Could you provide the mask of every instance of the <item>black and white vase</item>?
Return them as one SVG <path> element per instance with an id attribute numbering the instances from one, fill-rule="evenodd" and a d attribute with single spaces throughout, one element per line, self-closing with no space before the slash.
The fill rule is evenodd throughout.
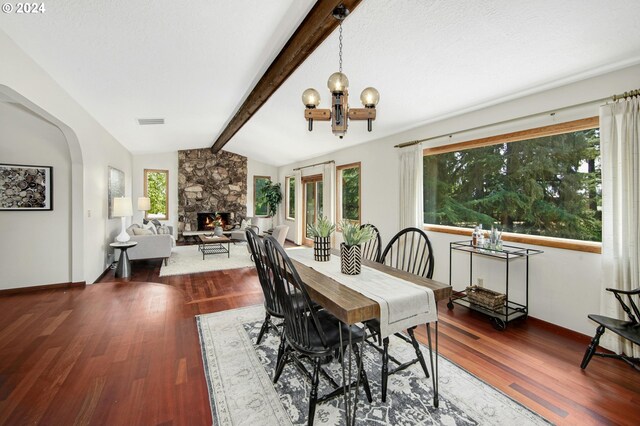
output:
<path id="1" fill-rule="evenodd" d="M 325 262 L 330 260 L 331 237 L 314 237 L 314 257 L 315 261 Z"/>
<path id="2" fill-rule="evenodd" d="M 357 245 L 347 246 L 344 242 L 341 245 L 341 273 L 348 275 L 356 275 L 361 273 L 361 246 Z"/>
<path id="3" fill-rule="evenodd" d="M 214 235 L 218 237 L 224 236 L 223 235 L 223 231 L 222 227 L 218 226 L 214 228 Z"/>

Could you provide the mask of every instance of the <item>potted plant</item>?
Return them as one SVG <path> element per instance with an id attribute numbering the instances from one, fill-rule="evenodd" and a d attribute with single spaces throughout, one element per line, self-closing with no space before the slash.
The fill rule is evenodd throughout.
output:
<path id="1" fill-rule="evenodd" d="M 339 225 L 342 231 L 344 241 L 341 245 L 341 273 L 349 275 L 356 275 L 361 273 L 361 244 L 375 238 L 374 229 L 368 226 L 362 228 L 358 225 L 348 220 L 343 220 Z"/>
<path id="2" fill-rule="evenodd" d="M 267 203 L 267 208 L 268 216 L 273 217 L 277 212 L 278 205 L 281 203 L 282 199 L 281 184 L 268 181 L 263 188 L 263 193 L 262 191 L 264 201 Z"/>
<path id="3" fill-rule="evenodd" d="M 330 240 L 331 234 L 335 229 L 335 225 L 331 223 L 327 217 L 324 216 L 317 220 L 315 224 L 307 224 L 307 233 L 312 236 L 314 240 L 314 259 L 317 261 L 329 261 L 330 257 L 331 242 Z"/>

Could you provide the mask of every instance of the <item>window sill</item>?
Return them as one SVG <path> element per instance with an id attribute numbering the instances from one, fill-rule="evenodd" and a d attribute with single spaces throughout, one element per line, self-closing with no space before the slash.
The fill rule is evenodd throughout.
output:
<path id="1" fill-rule="evenodd" d="M 502 239 L 505 241 L 557 248 L 578 251 L 600 254 L 602 249 L 602 244 L 599 242 L 594 242 L 578 240 L 531 235 L 511 233 L 502 233 Z M 427 231 L 461 235 L 465 235 L 471 237 L 472 229 L 450 226 L 426 224 L 422 227 Z"/>

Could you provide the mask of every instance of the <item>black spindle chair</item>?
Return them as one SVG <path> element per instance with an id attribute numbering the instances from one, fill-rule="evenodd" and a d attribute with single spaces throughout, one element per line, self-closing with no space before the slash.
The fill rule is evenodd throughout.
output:
<path id="1" fill-rule="evenodd" d="M 257 339 L 256 344 L 260 344 L 263 337 L 270 327 L 276 328 L 270 317 L 284 319 L 282 309 L 278 302 L 275 287 L 274 278 L 267 263 L 268 261 L 263 242 L 254 229 L 246 228 L 246 237 L 252 258 L 255 262 L 257 272 L 260 284 L 262 288 L 264 296 L 265 318 Z"/>
<path id="2" fill-rule="evenodd" d="M 352 341 L 363 340 L 364 331 L 356 326 L 348 326 L 326 311 L 316 311 L 308 295 L 306 287 L 285 251 L 273 237 L 266 237 L 264 243 L 276 284 L 276 294 L 284 315 L 285 323 L 284 332 L 285 340 L 281 343 L 274 381 L 278 380 L 289 358 L 311 379 L 311 389 L 309 401 L 308 424 L 312 426 L 315 413 L 316 404 L 342 394 L 342 390 L 331 378 L 332 384 L 338 389 L 318 399 L 319 374 L 328 376 L 321 367 L 322 363 L 331 359 L 336 350 L 343 349 L 348 346 L 348 334 L 351 330 Z M 363 367 L 359 372 L 368 401 L 372 401 L 369 384 Z M 297 353 L 313 361 L 313 374 L 309 373 L 298 358 Z M 356 343 L 352 343 L 352 348 L 358 366 L 362 364 Z"/>
<path id="3" fill-rule="evenodd" d="M 431 244 L 425 232 L 417 228 L 405 228 L 395 235 L 385 248 L 380 258 L 380 263 L 417 275 L 428 278 L 432 278 L 434 266 L 434 259 Z M 414 348 L 416 355 L 415 359 L 403 364 L 388 354 L 389 337 L 385 337 L 382 341 L 382 350 L 378 349 L 382 354 L 382 401 L 386 402 L 388 376 L 406 368 L 411 365 L 419 362 L 427 378 L 430 377 L 422 352 L 414 334 L 415 326 L 406 330 L 410 338 L 398 333 L 394 335 L 411 344 Z M 380 339 L 380 324 L 378 320 L 371 320 L 366 323 L 367 327 Z M 388 366 L 389 359 L 399 366 L 389 374 Z"/>
<path id="4" fill-rule="evenodd" d="M 370 260 L 370 261 L 379 262 L 381 254 L 382 245 L 380 233 L 378 229 L 374 225 L 370 224 L 363 224 L 360 228 L 370 227 L 374 232 L 375 236 L 373 239 L 366 242 L 361 245 L 362 258 Z"/>
<path id="5" fill-rule="evenodd" d="M 621 359 L 626 362 L 634 368 L 640 371 L 640 359 L 623 354 L 613 354 L 596 352 L 600 337 L 607 329 L 637 345 L 640 345 L 640 311 L 634 300 L 640 293 L 640 288 L 629 291 L 607 288 L 606 290 L 612 292 L 629 318 L 629 321 L 593 314 L 588 315 L 588 318 L 594 321 L 599 325 L 593 338 L 584 355 L 581 365 L 581 369 L 585 369 L 594 355 L 602 357 Z M 631 309 L 622 299 L 623 295 L 627 295 Z"/>

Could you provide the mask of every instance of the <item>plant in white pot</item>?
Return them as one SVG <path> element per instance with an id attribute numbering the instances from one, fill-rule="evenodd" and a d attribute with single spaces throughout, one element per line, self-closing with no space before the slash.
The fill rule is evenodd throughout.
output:
<path id="1" fill-rule="evenodd" d="M 323 216 L 317 220 L 315 224 L 307 224 L 307 233 L 314 238 L 314 259 L 317 261 L 329 261 L 330 257 L 331 241 L 331 233 L 335 231 L 335 224 L 331 223 L 327 217 Z"/>
<path id="2" fill-rule="evenodd" d="M 341 245 L 341 273 L 349 275 L 356 275 L 361 273 L 361 244 L 366 242 L 374 238 L 375 234 L 372 227 L 368 226 L 362 227 L 350 221 L 344 220 L 339 225 L 342 231 L 344 241 Z"/>

